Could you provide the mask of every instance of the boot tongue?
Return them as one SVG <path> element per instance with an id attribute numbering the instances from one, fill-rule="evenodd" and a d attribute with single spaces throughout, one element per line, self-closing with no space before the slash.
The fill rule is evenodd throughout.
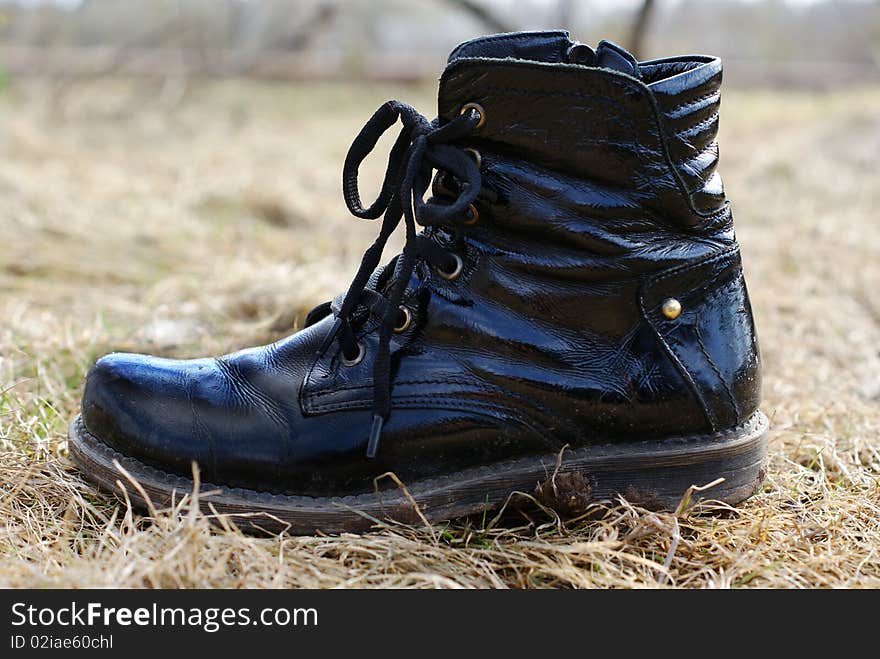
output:
<path id="1" fill-rule="evenodd" d="M 602 40 L 598 45 L 595 52 L 596 56 L 595 65 L 600 67 L 612 69 L 625 73 L 636 78 L 640 78 L 639 68 L 638 63 L 634 56 L 619 46 L 611 42 Z"/>

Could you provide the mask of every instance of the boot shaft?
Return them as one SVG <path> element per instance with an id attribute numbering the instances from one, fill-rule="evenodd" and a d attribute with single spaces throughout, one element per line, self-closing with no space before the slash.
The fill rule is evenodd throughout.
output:
<path id="1" fill-rule="evenodd" d="M 587 46 L 569 41 L 565 32 L 513 34 L 479 39 L 456 48 L 440 80 L 439 109 L 440 120 L 449 121 L 468 103 L 478 103 L 486 113 L 474 140 L 484 150 L 520 163 L 580 181 L 579 187 L 593 198 L 606 195 L 606 206 L 597 208 L 596 220 L 627 219 L 627 211 L 641 211 L 645 219 L 705 236 L 730 230 L 731 220 L 720 176 L 716 171 L 718 159 L 717 135 L 722 71 L 721 60 L 707 56 L 687 56 L 637 63 L 628 53 L 610 43 L 601 42 L 590 66 L 571 62 Z"/>
<path id="2" fill-rule="evenodd" d="M 760 356 L 730 210 L 716 166 L 721 64 L 715 57 L 691 56 L 638 63 L 624 50 L 603 41 L 596 50 L 571 42 L 565 32 L 492 36 L 464 44 L 454 51 L 440 81 L 439 112 L 440 122 L 452 120 L 468 103 L 479 105 L 484 120 L 468 145 L 479 154 L 483 184 L 476 206 L 480 216 L 466 236 L 473 257 L 467 285 L 468 295 L 491 304 L 451 307 L 443 311 L 444 324 L 425 336 L 441 345 L 483 340 L 485 348 L 504 353 L 514 362 L 552 358 L 568 373 L 578 372 L 584 383 L 577 396 L 602 400 L 610 427 L 642 431 L 674 425 L 717 430 L 740 422 L 756 409 L 760 395 Z M 511 343 L 504 333 L 533 338 Z M 663 307 L 667 300 L 681 309 L 676 315 Z M 481 335 L 475 328 L 502 328 Z M 678 399 L 674 410 L 663 402 Z M 552 376 L 541 383 L 552 387 Z"/>

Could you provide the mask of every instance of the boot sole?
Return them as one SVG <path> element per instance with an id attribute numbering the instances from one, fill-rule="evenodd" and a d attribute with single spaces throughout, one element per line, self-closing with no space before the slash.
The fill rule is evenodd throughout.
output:
<path id="1" fill-rule="evenodd" d="M 565 449 L 559 453 L 519 458 L 410 483 L 403 487 L 343 497 L 317 497 L 278 494 L 206 483 L 200 484 L 198 502 L 204 513 L 225 515 L 242 530 L 302 534 L 365 531 L 385 519 L 411 524 L 442 521 L 499 508 L 516 492 L 526 493 L 566 516 L 585 514 L 598 503 L 612 501 L 620 494 L 633 504 L 653 510 L 674 510 L 706 499 L 735 505 L 755 493 L 763 482 L 767 443 L 768 420 L 758 411 L 743 424 L 724 432 L 658 440 Z M 194 491 L 193 479 L 166 473 L 116 451 L 88 432 L 79 416 L 69 424 L 69 447 L 71 456 L 87 479 L 100 489 L 128 499 L 137 509 L 172 507 Z M 712 487 L 701 491 L 700 487 L 715 482 Z"/>

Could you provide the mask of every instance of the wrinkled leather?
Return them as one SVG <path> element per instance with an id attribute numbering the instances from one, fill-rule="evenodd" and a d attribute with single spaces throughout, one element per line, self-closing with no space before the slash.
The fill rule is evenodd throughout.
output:
<path id="1" fill-rule="evenodd" d="M 450 283 L 422 263 L 410 281 L 404 301 L 414 316 L 410 329 L 392 337 L 393 405 L 376 459 L 363 457 L 370 424 L 377 318 L 370 316 L 358 331 L 367 355 L 357 366 L 342 366 L 337 344 L 319 356 L 316 351 L 334 322 L 330 315 L 282 341 L 215 359 L 173 360 L 113 353 L 99 360 L 88 375 L 83 402 L 83 419 L 89 431 L 123 453 L 173 472 L 189 474 L 193 459 L 200 463 L 204 480 L 280 492 L 327 495 L 371 490 L 373 477 L 390 470 L 405 480 L 434 476 L 515 456 L 558 451 L 561 446 L 630 441 L 716 431 L 740 424 L 756 410 L 760 395 L 760 356 L 731 215 L 718 174 L 716 136 L 721 66 L 717 59 L 695 56 L 638 63 L 637 77 L 625 71 L 633 64 L 615 47 L 590 67 L 565 61 L 573 45 L 564 31 L 491 36 L 461 45 L 453 52 L 440 82 L 439 118 L 448 121 L 469 101 L 483 105 L 486 122 L 467 143 L 483 156 L 478 223 L 459 232 L 432 231 L 466 263 L 462 275 Z M 670 321 L 660 311 L 669 296 L 682 302 L 682 315 Z"/>

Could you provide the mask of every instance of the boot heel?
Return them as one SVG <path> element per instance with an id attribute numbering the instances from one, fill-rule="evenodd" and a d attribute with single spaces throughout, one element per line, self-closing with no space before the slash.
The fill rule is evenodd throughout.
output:
<path id="1" fill-rule="evenodd" d="M 563 513 L 580 514 L 593 502 L 613 500 L 622 495 L 630 503 L 653 510 L 669 511 L 691 506 L 702 500 L 717 500 L 733 505 L 746 499 L 758 491 L 764 479 L 767 448 L 767 418 L 757 411 L 750 419 L 737 428 L 704 436 L 641 442 L 636 446 L 588 448 L 575 452 L 568 458 L 564 455 L 555 476 L 541 481 L 535 489 L 537 498 Z"/>

